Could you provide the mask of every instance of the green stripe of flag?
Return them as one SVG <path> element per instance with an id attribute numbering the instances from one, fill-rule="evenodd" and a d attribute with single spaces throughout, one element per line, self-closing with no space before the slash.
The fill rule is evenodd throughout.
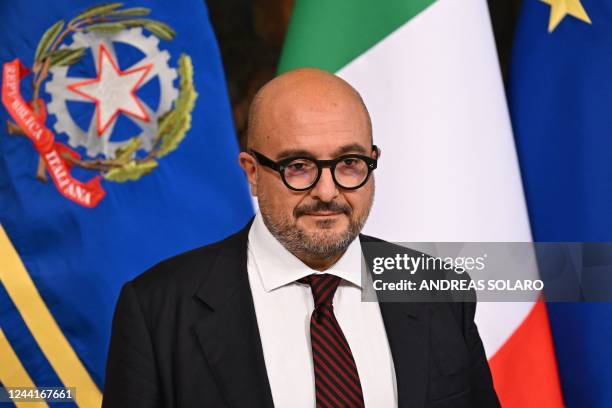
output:
<path id="1" fill-rule="evenodd" d="M 298 67 L 316 67 L 332 72 L 336 72 L 429 6 L 435 0 L 296 0 L 278 69 L 279 73 Z"/>

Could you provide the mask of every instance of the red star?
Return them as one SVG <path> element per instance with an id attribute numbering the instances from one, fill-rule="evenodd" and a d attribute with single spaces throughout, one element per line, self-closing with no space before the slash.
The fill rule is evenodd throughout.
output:
<path id="1" fill-rule="evenodd" d="M 96 78 L 85 80 L 68 85 L 68 89 L 96 103 L 96 115 L 98 136 L 101 136 L 121 112 L 146 122 L 150 119 L 141 101 L 135 94 L 152 68 L 152 63 L 125 71 L 120 70 L 117 63 L 104 45 L 100 43 L 97 74 Z"/>

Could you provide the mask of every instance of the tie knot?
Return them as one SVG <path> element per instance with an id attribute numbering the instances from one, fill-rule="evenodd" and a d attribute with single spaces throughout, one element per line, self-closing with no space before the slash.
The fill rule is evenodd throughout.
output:
<path id="1" fill-rule="evenodd" d="M 312 274 L 298 280 L 301 283 L 310 285 L 316 308 L 322 305 L 332 305 L 332 301 L 336 290 L 340 282 L 341 278 L 330 274 Z"/>

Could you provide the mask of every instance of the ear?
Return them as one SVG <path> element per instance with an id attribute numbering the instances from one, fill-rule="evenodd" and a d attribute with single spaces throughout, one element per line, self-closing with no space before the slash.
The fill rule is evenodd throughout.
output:
<path id="1" fill-rule="evenodd" d="M 380 147 L 376 146 L 375 147 L 374 153 L 375 153 L 373 158 L 378 159 L 381 157 L 381 151 Z"/>
<path id="2" fill-rule="evenodd" d="M 246 152 L 241 152 L 239 155 L 239 163 L 244 171 L 248 181 L 251 191 L 252 196 L 257 197 L 257 166 L 256 159 L 250 154 Z"/>

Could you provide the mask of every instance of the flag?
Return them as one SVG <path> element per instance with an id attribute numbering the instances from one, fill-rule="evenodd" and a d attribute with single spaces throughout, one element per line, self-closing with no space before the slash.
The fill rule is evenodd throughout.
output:
<path id="1" fill-rule="evenodd" d="M 253 213 L 244 176 L 237 162 L 238 149 L 220 56 L 204 3 L 200 0 L 152 1 L 128 0 L 121 4 L 84 0 L 28 1 L 0 3 L 0 61 L 2 88 L 0 119 L 0 382 L 3 386 L 76 387 L 76 403 L 85 407 L 100 406 L 112 314 L 121 285 L 166 257 L 221 239 L 243 226 Z"/>
<path id="2" fill-rule="evenodd" d="M 542 1 L 524 1 L 517 25 L 510 74 L 510 104 L 534 239 L 540 241 L 599 242 L 612 240 L 612 191 L 610 187 L 612 179 L 612 140 L 609 136 L 612 123 L 608 112 L 612 97 L 612 86 L 609 75 L 612 69 L 609 43 L 612 36 L 612 5 L 608 2 L 589 0 L 560 1 L 554 0 Z M 612 303 L 549 303 L 548 308 L 565 402 L 568 407 L 612 407 L 612 312 Z M 608 300 L 612 286 L 609 266 L 597 270 L 597 284 L 591 286 L 591 290 L 604 291 Z M 582 293 L 586 300 L 593 299 L 593 293 Z"/>
<path id="3" fill-rule="evenodd" d="M 390 0 L 383 3 L 366 0 L 298 0 L 295 5 L 280 63 L 280 71 L 303 66 L 314 66 L 336 73 L 356 87 L 363 97 L 372 117 L 375 143 L 383 149 L 376 176 L 377 190 L 373 209 L 365 229 L 367 233 L 398 242 L 497 241 L 532 241 L 514 144 L 486 1 L 482 0 Z M 476 319 L 492 370 L 496 389 L 503 407 L 558 407 L 562 404 L 546 309 L 541 301 L 533 303 L 482 303 L 478 305 Z"/>

